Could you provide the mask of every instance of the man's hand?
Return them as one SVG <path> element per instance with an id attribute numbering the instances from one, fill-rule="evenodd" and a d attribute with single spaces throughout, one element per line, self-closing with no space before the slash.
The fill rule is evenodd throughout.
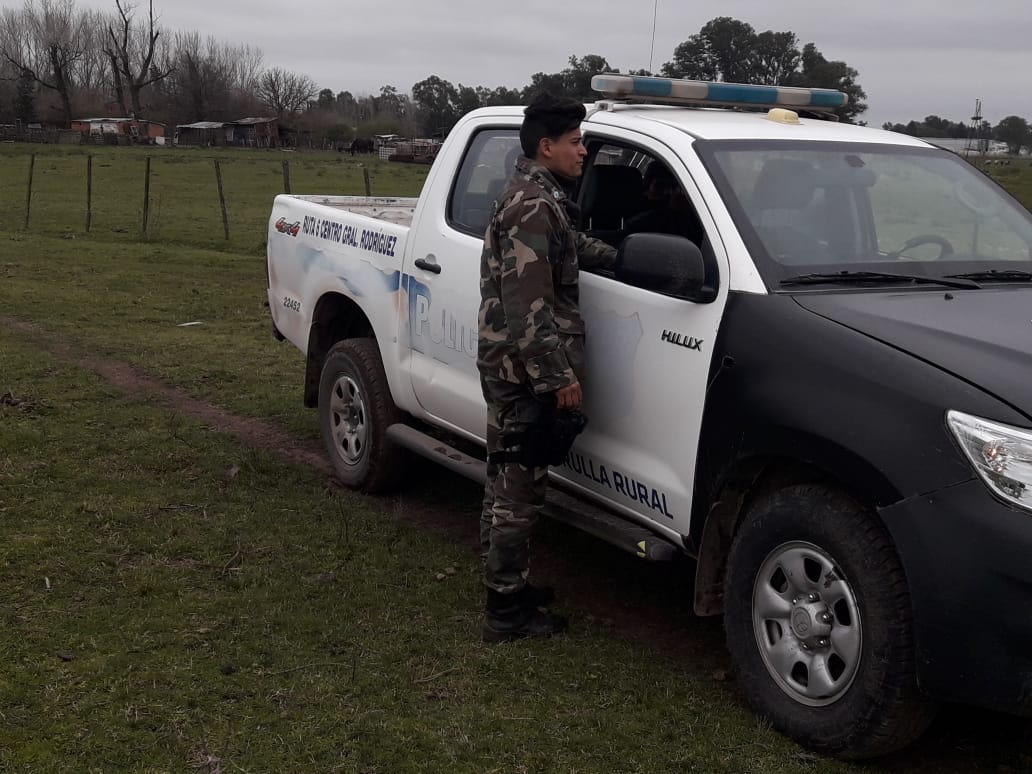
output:
<path id="1" fill-rule="evenodd" d="M 558 410 L 575 410 L 580 408 L 582 403 L 583 398 L 582 389 L 578 381 L 556 391 Z"/>

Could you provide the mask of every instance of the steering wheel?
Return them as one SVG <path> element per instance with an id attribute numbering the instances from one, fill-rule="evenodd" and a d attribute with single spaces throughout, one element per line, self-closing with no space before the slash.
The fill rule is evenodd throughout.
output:
<path id="1" fill-rule="evenodd" d="M 945 238 L 941 236 L 933 234 L 924 234 L 915 236 L 907 240 L 903 246 L 897 250 L 890 252 L 885 256 L 889 259 L 897 259 L 908 250 L 926 244 L 934 244 L 940 246 L 940 254 L 933 259 L 940 260 L 954 253 L 955 249 L 951 243 Z"/>

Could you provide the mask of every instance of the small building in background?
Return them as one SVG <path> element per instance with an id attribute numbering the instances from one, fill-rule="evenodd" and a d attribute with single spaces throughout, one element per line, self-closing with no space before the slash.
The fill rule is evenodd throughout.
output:
<path id="1" fill-rule="evenodd" d="M 278 147 L 280 134 L 277 117 L 248 117 L 229 123 L 233 131 L 233 137 L 232 144 L 236 146 L 258 148 L 273 148 Z"/>
<path id="2" fill-rule="evenodd" d="M 80 133 L 86 140 L 111 144 L 132 144 L 136 143 L 151 144 L 162 142 L 165 136 L 165 125 L 158 122 L 128 117 L 111 117 L 107 118 L 94 118 L 74 119 L 71 123 L 71 131 Z"/>
<path id="3" fill-rule="evenodd" d="M 176 125 L 173 143 L 178 146 L 199 146 L 204 147 L 233 145 L 234 131 L 233 125 L 224 122 L 206 121 L 193 122 L 195 123 Z"/>

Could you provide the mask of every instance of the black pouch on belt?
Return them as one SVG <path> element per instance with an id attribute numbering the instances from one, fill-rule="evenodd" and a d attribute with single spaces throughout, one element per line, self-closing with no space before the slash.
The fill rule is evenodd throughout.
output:
<path id="1" fill-rule="evenodd" d="M 583 431 L 587 424 L 587 417 L 578 410 L 564 411 L 553 410 L 542 412 L 540 421 L 529 427 L 522 433 L 510 434 L 502 436 L 503 450 L 489 455 L 489 462 L 496 464 L 507 462 L 515 462 L 530 467 L 540 467 L 563 464 L 577 436 Z"/>

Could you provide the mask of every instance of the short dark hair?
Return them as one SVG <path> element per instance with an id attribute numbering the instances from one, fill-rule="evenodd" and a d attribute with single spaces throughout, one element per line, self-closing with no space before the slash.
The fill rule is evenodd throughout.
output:
<path id="1" fill-rule="evenodd" d="M 536 157 L 539 144 L 542 139 L 558 140 L 563 134 L 577 128 L 586 116 L 586 109 L 583 103 L 574 99 L 557 97 L 547 92 L 541 92 L 535 96 L 524 112 L 524 119 L 520 129 L 520 142 L 524 155 L 530 158 Z"/>

